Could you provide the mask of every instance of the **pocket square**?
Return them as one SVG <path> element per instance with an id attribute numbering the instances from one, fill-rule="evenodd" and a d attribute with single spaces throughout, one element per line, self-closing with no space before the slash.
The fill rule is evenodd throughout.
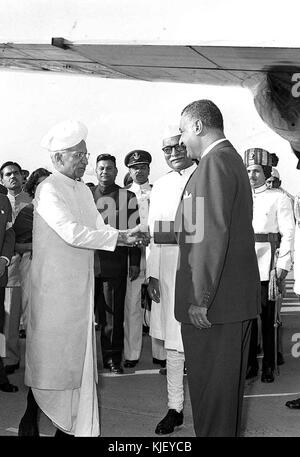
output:
<path id="1" fill-rule="evenodd" d="M 183 196 L 183 199 L 191 198 L 192 196 L 192 194 L 187 192 L 188 191 L 186 191 Z"/>

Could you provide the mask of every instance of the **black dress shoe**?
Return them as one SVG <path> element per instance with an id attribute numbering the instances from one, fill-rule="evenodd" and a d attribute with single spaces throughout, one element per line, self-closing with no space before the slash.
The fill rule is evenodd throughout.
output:
<path id="1" fill-rule="evenodd" d="M 261 382 L 268 383 L 270 383 L 274 382 L 274 373 L 272 369 L 268 367 L 268 368 L 263 369 L 261 377 Z"/>
<path id="2" fill-rule="evenodd" d="M 249 366 L 247 369 L 246 378 L 246 380 L 251 379 L 257 377 L 258 373 L 258 367 Z"/>
<path id="3" fill-rule="evenodd" d="M 278 367 L 279 365 L 283 365 L 285 362 L 283 355 L 281 352 L 278 352 L 277 355 L 277 363 Z"/>
<path id="4" fill-rule="evenodd" d="M 122 368 L 121 364 L 118 364 L 112 363 L 110 367 L 110 369 L 111 373 L 118 374 L 123 374 L 124 372 L 123 368 Z"/>
<path id="5" fill-rule="evenodd" d="M 125 360 L 124 363 L 124 367 L 128 368 L 132 368 L 136 366 L 139 360 Z"/>
<path id="6" fill-rule="evenodd" d="M 118 374 L 123 374 L 124 372 L 124 371 L 120 363 L 109 362 L 105 364 L 104 363 L 104 367 L 109 369 L 111 373 Z"/>
<path id="7" fill-rule="evenodd" d="M 300 398 L 297 399 L 289 401 L 288 400 L 285 404 L 288 408 L 293 409 L 300 409 Z"/>
<path id="8" fill-rule="evenodd" d="M 155 358 L 153 358 L 153 364 L 158 364 L 163 368 L 167 367 L 166 366 L 166 360 L 162 360 Z"/>
<path id="9" fill-rule="evenodd" d="M 19 369 L 20 365 L 19 362 L 16 364 L 7 365 L 3 368 L 5 369 L 5 373 L 8 375 L 12 374 L 16 371 L 15 370 Z"/>
<path id="10" fill-rule="evenodd" d="M 8 382 L 0 384 L 0 389 L 1 391 L 9 393 L 13 392 L 17 392 L 19 390 L 17 386 L 15 386 L 12 384 Z"/>
<path id="11" fill-rule="evenodd" d="M 177 411 L 173 409 L 169 409 L 167 414 L 158 424 L 155 430 L 155 433 L 161 435 L 168 434 L 173 432 L 175 427 L 183 424 L 183 412 L 178 413 Z"/>

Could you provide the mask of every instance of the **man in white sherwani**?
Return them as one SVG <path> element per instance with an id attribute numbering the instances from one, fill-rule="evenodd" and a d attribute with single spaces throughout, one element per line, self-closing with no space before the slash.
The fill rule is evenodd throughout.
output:
<path id="1" fill-rule="evenodd" d="M 167 371 L 168 413 L 158 424 L 155 430 L 155 434 L 167 434 L 173 432 L 175 427 L 183 424 L 183 415 L 184 389 L 183 385 L 184 365 L 184 352 L 180 324 L 174 316 L 175 282 L 179 249 L 178 245 L 155 244 L 152 240 L 147 251 L 147 277 L 149 281 L 148 291 L 152 301 L 150 324 L 150 335 L 155 338 L 163 340 L 166 349 Z M 153 237 L 155 221 L 174 221 L 183 190 L 190 177 L 197 167 L 193 160 L 187 157 L 185 146 L 179 146 L 180 135 L 177 128 L 173 135 L 163 140 L 163 149 L 166 162 L 172 170 L 154 183 L 151 195 L 148 221 L 150 233 Z"/>
<path id="2" fill-rule="evenodd" d="M 38 187 L 34 202 L 33 246 L 31 300 L 28 319 L 26 349 L 25 384 L 30 386 L 28 407 L 20 423 L 19 435 L 38 434 L 35 403 L 49 417 L 57 429 L 56 436 L 100 436 L 96 383 L 97 384 L 96 352 L 93 309 L 94 305 L 94 249 L 113 251 L 118 243 L 130 245 L 141 242 L 128 231 L 121 232 L 105 224 L 95 205 L 90 190 L 81 180 L 87 165 L 89 156 L 86 145 L 87 129 L 83 124 L 77 121 L 65 121 L 53 127 L 43 139 L 42 144 L 50 153 L 55 171 Z"/>
<path id="3" fill-rule="evenodd" d="M 282 282 L 291 268 L 295 225 L 291 199 L 279 189 L 267 187 L 266 180 L 271 177 L 272 167 L 278 163 L 277 156 L 261 148 L 250 148 L 245 151 L 244 163 L 247 169 L 253 196 L 253 227 L 255 234 L 255 247 L 260 275 L 261 287 L 261 303 L 262 309 L 261 316 L 263 349 L 264 355 L 262 365 L 261 381 L 265 383 L 274 382 L 275 357 L 275 332 L 274 328 L 275 312 L 275 301 L 269 293 L 270 273 L 275 266 L 277 287 L 282 288 Z M 257 321 L 254 320 L 251 336 L 248 366 L 247 378 L 255 377 L 258 371 L 257 352 Z M 276 262 L 276 249 L 279 255 Z"/>

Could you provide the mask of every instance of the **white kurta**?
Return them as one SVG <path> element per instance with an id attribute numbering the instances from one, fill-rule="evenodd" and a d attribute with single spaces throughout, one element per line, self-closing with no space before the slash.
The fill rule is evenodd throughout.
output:
<path id="1" fill-rule="evenodd" d="M 266 184 L 253 190 L 253 228 L 255 233 L 280 233 L 282 236 L 279 251 L 279 256 L 277 262 L 277 267 L 290 271 L 292 264 L 292 257 L 295 225 L 292 204 L 291 200 L 288 196 L 278 189 L 267 189 Z M 269 242 L 256 242 L 255 246 L 261 281 L 268 281 L 271 267 L 271 246 Z"/>
<path id="2" fill-rule="evenodd" d="M 51 419 L 57 425 L 65 431 L 80 436 L 99 436 L 99 430 L 96 388 L 97 377 L 94 328 L 93 321 L 94 291 L 93 249 L 115 250 L 118 234 L 117 230 L 105 224 L 95 205 L 89 188 L 82 182 L 75 181 L 57 172 L 39 184 L 34 202 L 33 249 L 31 272 L 31 299 L 28 317 L 25 369 L 25 383 L 33 388 L 33 392 L 40 407 Z"/>
<path id="3" fill-rule="evenodd" d="M 150 322 L 150 335 L 155 338 L 165 340 L 165 349 L 172 349 L 183 352 L 183 345 L 181 335 L 181 327 L 179 322 L 175 319 L 174 314 L 175 287 L 176 273 L 179 250 L 178 245 L 161 245 L 153 244 L 153 238 L 147 250 L 147 278 L 152 277 L 159 279 L 160 289 L 160 303 L 152 302 Z M 149 219 L 149 225 L 150 233 L 153 237 L 154 220 L 174 221 L 182 193 L 187 182 L 191 175 L 198 166 L 195 164 L 179 173 L 174 171 L 170 172 L 156 181 L 153 186 L 150 198 Z"/>

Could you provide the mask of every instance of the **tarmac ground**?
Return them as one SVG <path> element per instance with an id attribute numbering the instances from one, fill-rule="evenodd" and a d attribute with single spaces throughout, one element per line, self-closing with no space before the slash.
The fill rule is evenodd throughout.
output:
<path id="1" fill-rule="evenodd" d="M 113 375 L 107 370 L 102 368 L 102 361 L 98 354 L 99 381 L 98 388 L 101 424 L 101 437 L 116 437 L 124 438 L 133 437 L 158 437 L 154 432 L 156 425 L 165 415 L 167 411 L 166 376 L 159 373 L 159 367 L 152 364 L 151 343 L 149 334 L 143 334 L 143 347 L 141 359 L 134 369 L 126 369 L 123 375 Z M 292 293 L 292 280 L 287 280 L 287 294 L 282 307 L 283 351 L 285 362 L 280 368 L 280 373 L 275 379 L 274 383 L 267 384 L 260 382 L 260 376 L 253 380 L 246 382 L 244 401 L 242 425 L 242 437 L 300 437 L 300 410 L 291 410 L 285 406 L 286 401 L 300 397 L 300 305 L 299 298 Z M 27 388 L 24 384 L 24 354 L 26 339 L 21 339 L 22 357 L 20 369 L 9 377 L 11 382 L 19 387 L 19 391 L 15 393 L 6 393 L 0 392 L 0 436 L 17 436 L 19 422 L 25 410 L 26 404 Z M 184 425 L 175 429 L 174 433 L 164 437 L 179 438 L 194 437 L 192 416 L 186 376 L 184 377 L 185 389 Z M 47 417 L 42 412 L 40 420 L 40 436 L 54 436 L 55 428 Z M 96 337 L 99 343 L 99 331 Z"/>

